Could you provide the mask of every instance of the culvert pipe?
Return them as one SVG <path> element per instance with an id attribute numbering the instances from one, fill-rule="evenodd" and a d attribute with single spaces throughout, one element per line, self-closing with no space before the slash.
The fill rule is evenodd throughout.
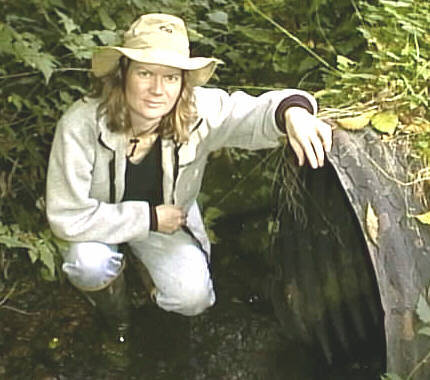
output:
<path id="1" fill-rule="evenodd" d="M 430 351 L 430 338 L 417 333 L 420 326 L 416 313 L 419 295 L 424 293 L 430 283 L 430 229 L 411 216 L 423 211 L 411 187 L 406 185 L 408 174 L 407 146 L 398 141 L 386 142 L 374 131 L 369 129 L 352 132 L 336 129 L 334 133 L 334 145 L 324 168 L 319 170 L 301 168 L 294 174 L 301 190 L 294 207 L 282 205 L 284 198 L 278 199 L 280 230 L 273 256 L 278 272 L 274 278 L 271 291 L 275 312 L 291 338 L 318 344 L 328 362 L 335 362 L 340 355 L 355 356 L 357 345 L 371 345 L 380 333 L 384 342 L 380 349 L 386 358 L 386 371 L 403 376 L 409 375 Z M 414 374 L 414 379 L 430 379 L 430 364 L 423 363 Z"/>

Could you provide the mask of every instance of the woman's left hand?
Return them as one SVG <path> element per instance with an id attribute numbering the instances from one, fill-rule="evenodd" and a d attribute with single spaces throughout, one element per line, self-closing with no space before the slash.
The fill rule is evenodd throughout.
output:
<path id="1" fill-rule="evenodd" d="M 306 109 L 299 107 L 290 107 L 285 111 L 286 131 L 291 146 L 297 157 L 300 167 L 304 164 L 306 158 L 311 167 L 315 169 L 324 165 L 324 161 L 325 153 L 331 151 L 332 139 L 332 133 L 331 126 L 310 113 Z"/>

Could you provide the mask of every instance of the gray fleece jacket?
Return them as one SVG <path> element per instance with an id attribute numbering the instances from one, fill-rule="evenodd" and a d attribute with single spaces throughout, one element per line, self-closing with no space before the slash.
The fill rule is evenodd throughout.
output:
<path id="1" fill-rule="evenodd" d="M 124 134 L 109 131 L 104 118 L 97 120 L 96 113 L 99 101 L 95 99 L 84 99 L 76 102 L 59 121 L 54 137 L 48 166 L 46 203 L 48 220 L 55 235 L 67 241 L 96 241 L 113 244 L 145 239 L 149 235 L 150 213 L 148 202 L 143 201 L 122 201 L 125 186 L 126 148 L 127 142 Z M 192 234 L 199 240 L 203 248 L 209 253 L 210 247 L 196 200 L 199 193 L 206 162 L 209 153 L 222 147 L 237 147 L 251 150 L 276 147 L 282 134 L 276 124 L 275 111 L 284 98 L 297 94 L 307 97 L 316 113 L 317 106 L 315 100 L 306 92 L 295 90 L 272 91 L 255 98 L 243 92 L 236 92 L 231 95 L 219 89 L 195 88 L 196 105 L 199 117 L 195 125 L 190 126 L 190 139 L 175 152 L 175 143 L 170 139 L 162 139 L 163 194 L 165 203 L 183 206 L 188 212 L 187 225 Z"/>

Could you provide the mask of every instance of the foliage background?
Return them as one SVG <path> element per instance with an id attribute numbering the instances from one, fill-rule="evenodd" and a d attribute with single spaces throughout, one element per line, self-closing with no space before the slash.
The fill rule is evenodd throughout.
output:
<path id="1" fill-rule="evenodd" d="M 44 278 L 53 279 L 60 273 L 56 270 L 58 242 L 49 231 L 44 213 L 44 184 L 50 144 L 57 120 L 73 101 L 84 95 L 90 87 L 89 59 L 95 46 L 120 43 L 122 33 L 141 13 L 152 12 L 172 13 L 184 18 L 188 24 L 193 55 L 216 56 L 225 62 L 210 85 L 222 87 L 230 91 L 240 89 L 256 94 L 271 88 L 297 87 L 316 93 L 323 107 L 330 107 L 330 116 L 354 114 L 370 107 L 394 109 L 401 117 L 404 125 L 413 128 L 411 140 L 416 148 L 414 154 L 425 159 L 429 153 L 428 133 L 429 27 L 429 4 L 422 0 L 407 0 L 396 2 L 381 0 L 358 1 L 352 0 L 258 0 L 252 1 L 214 0 L 162 0 L 155 2 L 143 0 L 0 0 L 0 251 L 3 263 L 27 251 L 32 261 L 39 263 Z M 270 207 L 273 179 L 280 162 L 278 153 L 250 153 L 234 150 L 217 152 L 209 164 L 214 167 L 200 198 L 205 210 L 205 218 L 214 241 L 216 237 L 212 227 L 226 215 L 251 211 L 257 204 Z M 274 222 L 268 216 L 248 231 L 255 239 L 243 241 L 262 247 L 269 245 L 268 237 L 261 233 L 273 228 Z M 220 166 L 229 170 L 216 170 Z"/>

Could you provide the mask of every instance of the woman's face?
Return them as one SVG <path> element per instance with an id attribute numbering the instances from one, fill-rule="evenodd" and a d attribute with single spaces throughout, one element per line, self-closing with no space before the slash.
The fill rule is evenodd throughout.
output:
<path id="1" fill-rule="evenodd" d="M 131 61 L 126 77 L 125 94 L 126 100 L 130 113 L 132 125 L 138 127 L 159 120 L 171 111 L 175 104 L 180 94 L 182 85 L 182 71 L 177 68 L 162 65 L 141 63 L 135 61 Z"/>

